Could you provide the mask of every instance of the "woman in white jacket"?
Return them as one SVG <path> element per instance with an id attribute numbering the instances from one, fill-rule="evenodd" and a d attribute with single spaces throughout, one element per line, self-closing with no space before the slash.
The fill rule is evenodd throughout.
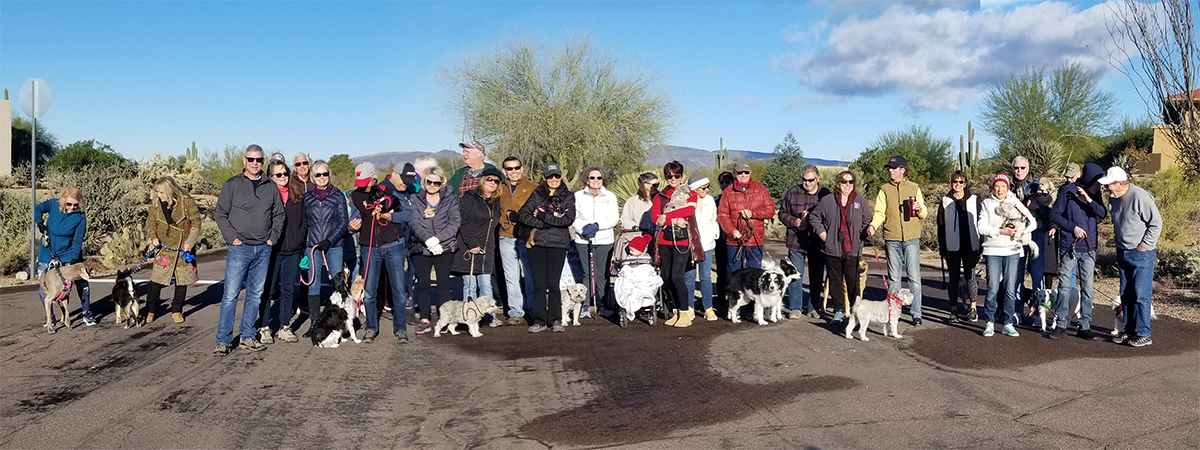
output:
<path id="1" fill-rule="evenodd" d="M 717 204 L 709 193 L 710 179 L 698 173 L 694 173 L 688 179 L 689 188 L 698 194 L 699 205 L 696 211 L 696 218 L 701 244 L 705 254 L 705 260 L 695 264 L 684 274 L 686 290 L 694 296 L 697 271 L 700 277 L 701 308 L 704 312 L 706 321 L 717 321 L 717 316 L 712 302 L 713 288 L 711 276 L 712 270 L 713 252 L 716 247 L 720 231 L 717 216 Z"/>
<path id="2" fill-rule="evenodd" d="M 1012 225 L 1011 221 L 999 215 L 996 210 L 1002 203 L 1016 208 L 1024 217 L 1027 222 L 1024 227 L 1024 233 L 1030 233 L 1038 226 L 1031 213 L 1015 196 L 1010 194 L 1011 180 L 1007 174 L 996 174 L 993 179 L 991 196 L 983 200 L 977 224 L 978 233 L 983 237 L 982 252 L 986 262 L 987 280 L 988 286 L 984 310 L 982 316 L 986 324 L 982 336 L 988 337 L 994 335 L 994 323 L 999 320 L 996 316 L 997 306 L 997 298 L 1002 276 L 1004 285 L 1003 312 L 1003 334 L 1010 336 L 1019 336 L 1014 326 L 1014 311 L 1019 283 L 1017 279 L 1018 265 L 1023 251 L 1017 235 L 1018 229 Z"/>
<path id="3" fill-rule="evenodd" d="M 589 288 L 589 295 L 597 306 L 599 316 L 609 316 L 615 313 L 615 307 L 609 303 L 613 300 L 607 296 L 609 259 L 615 242 L 614 230 L 620 222 L 619 201 L 615 195 L 604 187 L 605 173 L 600 167 L 590 167 L 584 171 L 582 175 L 586 187 L 574 193 L 575 197 L 576 217 L 572 225 L 575 232 L 575 244 L 579 248 L 581 260 L 585 251 L 589 251 L 591 261 L 583 261 L 586 275 L 584 282 Z"/>

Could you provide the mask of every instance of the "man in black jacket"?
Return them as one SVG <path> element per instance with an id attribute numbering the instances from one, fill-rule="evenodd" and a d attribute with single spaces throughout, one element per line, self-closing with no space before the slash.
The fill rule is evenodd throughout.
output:
<path id="1" fill-rule="evenodd" d="M 356 169 L 355 190 L 351 192 L 349 199 L 352 209 L 349 224 L 350 230 L 359 230 L 358 239 L 363 262 L 366 268 L 363 304 L 367 318 L 363 340 L 369 343 L 374 341 L 378 335 L 379 310 L 376 303 L 377 291 L 381 270 L 386 267 L 394 305 L 400 310 L 407 302 L 407 295 L 404 262 L 408 255 L 404 233 L 406 227 L 402 226 L 412 220 L 412 212 L 406 197 L 396 196 L 393 190 L 375 185 L 376 169 L 372 163 L 366 162 L 358 165 Z M 409 343 L 404 317 L 394 317 L 393 330 L 397 344 Z M 374 192 L 382 190 L 382 196 Z"/>

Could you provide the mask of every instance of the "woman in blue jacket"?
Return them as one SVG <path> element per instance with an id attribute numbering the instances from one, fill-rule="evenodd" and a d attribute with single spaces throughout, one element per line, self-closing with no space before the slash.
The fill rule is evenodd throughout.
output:
<path id="1" fill-rule="evenodd" d="M 81 191 L 74 187 L 67 187 L 59 197 L 39 203 L 34 210 L 35 223 L 45 238 L 38 253 L 37 270 L 39 278 L 48 269 L 62 265 L 69 265 L 83 262 L 82 253 L 82 245 L 86 229 L 86 217 L 83 210 Z M 90 286 L 86 280 L 79 280 L 73 283 L 80 298 L 83 321 L 89 327 L 97 324 L 90 311 Z M 39 287 L 39 297 L 45 302 L 45 295 Z M 63 317 L 64 322 L 70 321 L 68 317 Z"/>
<path id="2" fill-rule="evenodd" d="M 343 265 L 343 251 L 342 242 L 348 231 L 348 216 L 347 201 L 345 195 L 331 184 L 331 172 L 327 162 L 318 160 L 313 166 L 311 176 L 315 186 L 304 194 L 304 207 L 308 224 L 307 247 L 310 263 L 311 284 L 308 288 L 308 307 L 310 318 L 310 328 L 303 337 L 311 337 L 312 327 L 319 314 L 321 301 L 320 294 L 322 282 L 333 273 L 341 272 Z"/>

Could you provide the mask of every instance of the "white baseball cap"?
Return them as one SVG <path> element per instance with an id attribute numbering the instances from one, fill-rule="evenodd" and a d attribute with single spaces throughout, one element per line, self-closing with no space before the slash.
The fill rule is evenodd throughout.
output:
<path id="1" fill-rule="evenodd" d="M 1108 185 L 1117 182 L 1123 182 L 1128 181 L 1128 175 L 1122 168 L 1114 166 L 1108 169 L 1105 176 L 1100 178 L 1098 182 L 1103 185 Z"/>

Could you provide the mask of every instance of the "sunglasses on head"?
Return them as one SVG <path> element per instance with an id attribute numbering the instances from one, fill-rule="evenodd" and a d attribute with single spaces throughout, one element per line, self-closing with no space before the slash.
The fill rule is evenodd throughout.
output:
<path id="1" fill-rule="evenodd" d="M 301 166 L 307 166 L 311 163 L 308 161 L 301 161 L 300 162 L 296 162 L 295 161 L 294 166 L 298 167 Z"/>
<path id="2" fill-rule="evenodd" d="M 507 171 L 514 171 L 519 170 L 523 167 L 520 165 L 516 165 L 518 166 L 510 166 L 504 167 L 504 170 Z"/>
<path id="3" fill-rule="evenodd" d="M 591 180 L 602 180 L 605 178 L 602 176 L 588 176 L 588 179 Z"/>
<path id="4" fill-rule="evenodd" d="M 746 175 L 751 173 L 751 171 L 738 171 L 737 174 L 742 175 Z"/>
<path id="5" fill-rule="evenodd" d="M 443 185 L 443 181 L 435 181 L 427 180 L 425 183 L 430 186 L 439 187 Z"/>
<path id="6" fill-rule="evenodd" d="M 245 161 L 252 163 L 259 163 L 261 164 L 264 160 L 264 158 L 260 157 L 255 158 L 249 157 L 245 157 Z"/>
<path id="7" fill-rule="evenodd" d="M 324 177 L 328 177 L 330 174 L 330 172 L 319 172 L 313 174 L 314 178 Z"/>
<path id="8" fill-rule="evenodd" d="M 284 178 L 288 176 L 288 173 L 284 172 L 279 172 L 272 175 L 272 176 L 276 178 Z"/>
<path id="9" fill-rule="evenodd" d="M 669 180 L 674 179 L 680 179 L 682 178 L 682 174 L 669 174 L 664 177 Z"/>

